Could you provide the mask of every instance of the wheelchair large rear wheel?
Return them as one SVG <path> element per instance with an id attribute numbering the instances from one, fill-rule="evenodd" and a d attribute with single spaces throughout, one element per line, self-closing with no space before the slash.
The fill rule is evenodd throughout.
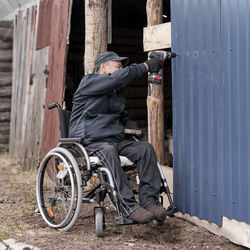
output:
<path id="1" fill-rule="evenodd" d="M 37 180 L 37 196 L 38 206 L 41 214 L 46 223 L 51 227 L 66 231 L 73 226 L 79 214 L 82 202 L 82 197 L 81 176 L 77 165 L 74 159 L 67 149 L 59 148 L 55 148 L 48 153 L 43 160 L 39 168 Z"/>

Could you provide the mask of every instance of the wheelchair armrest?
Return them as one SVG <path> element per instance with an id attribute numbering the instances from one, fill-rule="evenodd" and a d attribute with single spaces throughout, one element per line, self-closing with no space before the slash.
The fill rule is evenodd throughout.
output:
<path id="1" fill-rule="evenodd" d="M 81 140 L 83 139 L 79 138 L 60 138 L 59 141 L 61 143 L 67 144 L 76 143 L 81 143 Z"/>

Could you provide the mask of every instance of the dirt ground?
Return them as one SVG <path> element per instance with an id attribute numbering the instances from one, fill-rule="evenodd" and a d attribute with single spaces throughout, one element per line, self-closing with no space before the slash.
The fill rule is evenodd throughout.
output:
<path id="1" fill-rule="evenodd" d="M 33 245 L 42 249 L 141 249 L 245 249 L 232 243 L 228 239 L 213 234 L 200 227 L 191 224 L 183 220 L 176 218 L 169 218 L 164 222 L 163 226 L 156 226 L 151 223 L 146 225 L 118 226 L 114 226 L 114 219 L 116 215 L 111 206 L 107 207 L 106 221 L 107 223 L 106 234 L 104 238 L 98 238 L 95 233 L 93 214 L 93 207 L 88 204 L 83 204 L 80 216 L 75 226 L 69 232 L 60 232 L 47 226 L 39 213 L 36 212 L 37 208 L 35 191 L 36 171 L 30 172 L 24 172 L 18 163 L 9 160 L 7 154 L 0 154 L 0 242 L 9 238 L 13 238 L 17 241 Z"/>

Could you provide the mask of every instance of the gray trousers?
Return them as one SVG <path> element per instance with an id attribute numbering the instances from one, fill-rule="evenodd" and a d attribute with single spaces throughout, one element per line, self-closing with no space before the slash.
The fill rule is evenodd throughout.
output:
<path id="1" fill-rule="evenodd" d="M 137 207 L 145 207 L 149 205 L 158 203 L 161 183 L 161 177 L 157 166 L 157 162 L 155 152 L 151 144 L 147 142 L 129 141 L 126 140 L 119 143 L 114 146 L 107 143 L 93 143 L 85 146 L 89 154 L 96 156 L 99 158 L 103 166 L 107 168 L 111 171 L 114 181 L 118 197 L 118 201 L 120 210 L 125 217 L 128 217 Z M 136 201 L 128 180 L 120 163 L 119 155 L 124 156 L 136 164 L 136 168 L 140 182 L 139 187 L 139 198 L 140 206 Z"/>

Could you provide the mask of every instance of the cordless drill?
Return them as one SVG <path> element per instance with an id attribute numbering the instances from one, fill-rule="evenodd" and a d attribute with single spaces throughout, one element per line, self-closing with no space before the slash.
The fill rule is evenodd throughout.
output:
<path id="1" fill-rule="evenodd" d="M 164 61 L 167 59 L 175 58 L 176 56 L 176 54 L 168 51 L 153 51 L 149 53 L 149 58 L 153 58 L 158 57 Z M 163 80 L 163 78 L 161 74 L 158 73 L 160 72 L 152 72 L 154 73 L 150 73 L 148 77 L 149 81 L 149 83 L 156 84 L 162 84 Z"/>

